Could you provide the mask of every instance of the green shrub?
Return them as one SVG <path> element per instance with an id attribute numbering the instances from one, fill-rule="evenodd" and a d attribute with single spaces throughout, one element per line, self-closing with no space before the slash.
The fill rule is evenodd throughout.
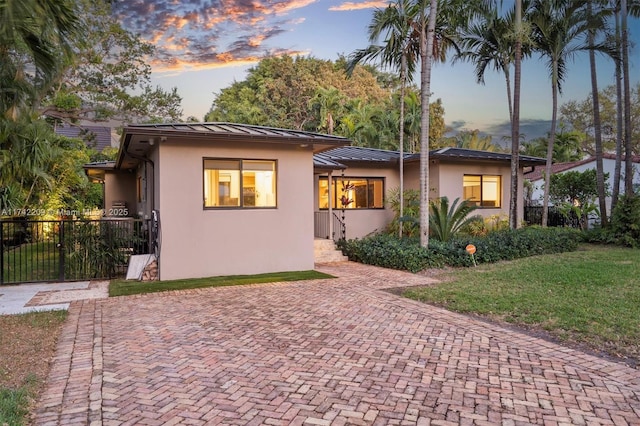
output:
<path id="1" fill-rule="evenodd" d="M 427 268 L 436 268 L 445 266 L 445 259 L 437 253 L 423 248 L 419 245 L 419 240 L 414 238 L 406 238 L 400 239 L 394 236 L 385 234 L 378 234 L 360 239 L 342 241 L 338 243 L 344 254 L 354 261 L 394 269 L 406 270 L 414 273 Z"/>
<path id="2" fill-rule="evenodd" d="M 428 249 L 420 247 L 418 240 L 413 238 L 398 239 L 394 236 L 380 234 L 357 240 L 341 241 L 340 247 L 350 260 L 378 266 L 415 272 L 428 268 L 436 268 L 445 266 L 460 267 L 473 265 L 474 260 L 466 251 L 466 245 L 471 244 L 475 245 L 477 250 L 474 256 L 476 263 L 490 263 L 530 256 L 571 251 L 576 250 L 582 239 L 581 231 L 569 228 L 554 228 L 528 227 L 515 230 L 499 230 L 484 236 L 470 237 L 458 236 L 447 242 L 431 240 Z"/>
<path id="3" fill-rule="evenodd" d="M 640 196 L 634 195 L 628 196 L 624 194 L 619 200 L 612 214 L 609 240 L 618 244 L 635 248 L 640 246 Z"/>
<path id="4" fill-rule="evenodd" d="M 420 191 L 413 189 L 403 190 L 403 216 L 400 218 L 400 193 L 399 188 L 394 188 L 389 191 L 387 197 L 387 203 L 389 207 L 394 213 L 394 218 L 388 226 L 385 232 L 394 235 L 399 235 L 399 224 L 403 223 L 403 235 L 411 237 L 419 235 L 419 222 L 420 200 Z"/>

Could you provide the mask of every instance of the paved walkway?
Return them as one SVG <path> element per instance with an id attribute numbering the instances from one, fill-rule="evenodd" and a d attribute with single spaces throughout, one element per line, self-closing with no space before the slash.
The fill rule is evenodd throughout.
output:
<path id="1" fill-rule="evenodd" d="M 78 282 L 43 283 L 33 283 L 14 285 L 6 285 L 0 286 L 0 315 L 9 315 L 26 313 L 36 311 L 59 310 L 67 310 L 71 301 L 108 297 L 108 281 L 80 281 Z"/>
<path id="2" fill-rule="evenodd" d="M 429 278 L 350 263 L 324 265 L 318 269 L 337 275 L 338 279 L 206 289 L 72 303 L 46 389 L 37 412 L 36 424 L 148 425 L 197 424 L 254 425 L 363 425 L 518 425 L 531 424 L 640 425 L 640 371 L 523 334 L 390 294 L 380 289 L 431 283 Z"/>

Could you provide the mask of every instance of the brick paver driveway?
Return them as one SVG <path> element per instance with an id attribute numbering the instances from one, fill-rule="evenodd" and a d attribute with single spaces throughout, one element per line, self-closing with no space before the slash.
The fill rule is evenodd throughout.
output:
<path id="1" fill-rule="evenodd" d="M 640 371 L 535 338 L 383 292 L 383 288 L 429 283 L 429 278 L 349 263 L 322 266 L 318 269 L 338 275 L 340 279 L 221 288 L 72 303 L 48 384 L 37 413 L 36 424 L 314 424 L 318 425 L 361 424 L 546 424 L 640 424 Z"/>

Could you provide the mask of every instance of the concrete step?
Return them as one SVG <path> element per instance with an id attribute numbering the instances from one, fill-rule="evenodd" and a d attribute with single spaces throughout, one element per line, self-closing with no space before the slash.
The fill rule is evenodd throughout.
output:
<path id="1" fill-rule="evenodd" d="M 347 256 L 344 256 L 341 251 L 336 248 L 334 241 L 327 239 L 315 239 L 314 242 L 314 257 L 316 263 L 326 263 L 347 261 L 348 260 Z"/>

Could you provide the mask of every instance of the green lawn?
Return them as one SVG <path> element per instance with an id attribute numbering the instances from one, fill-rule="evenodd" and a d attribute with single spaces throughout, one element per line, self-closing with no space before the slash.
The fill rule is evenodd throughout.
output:
<path id="1" fill-rule="evenodd" d="M 615 356 L 627 357 L 634 363 L 640 362 L 640 280 L 640 250 L 599 246 L 583 246 L 579 251 L 567 253 L 539 256 L 455 271 L 445 278 L 445 282 L 434 287 L 407 290 L 403 295 L 407 297 L 441 306 L 454 311 L 475 314 L 529 328 L 540 329 L 563 341 L 584 344 L 597 351 L 603 351 Z"/>
<path id="2" fill-rule="evenodd" d="M 121 280 L 112 280 L 109 287 L 109 295 L 112 297 L 175 290 L 192 289 L 210 287 L 232 286 L 237 285 L 293 281 L 334 278 L 333 276 L 312 270 L 307 271 L 300 271 L 271 273 L 255 275 L 222 276 L 218 277 L 164 281 L 145 282 Z"/>

